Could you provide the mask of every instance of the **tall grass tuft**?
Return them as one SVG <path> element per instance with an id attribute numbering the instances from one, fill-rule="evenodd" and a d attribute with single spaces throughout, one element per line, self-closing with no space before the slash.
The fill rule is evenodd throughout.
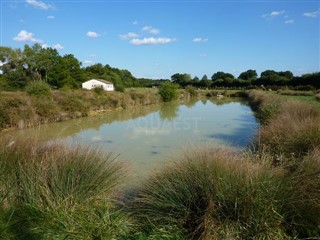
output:
<path id="1" fill-rule="evenodd" d="M 124 175 L 123 167 L 117 163 L 111 155 L 102 155 L 99 151 L 81 147 L 70 147 L 57 144 L 41 144 L 33 142 L 24 142 L 14 143 L 7 147 L 3 140 L 0 152 L 0 163 L 6 165 L 6 170 L 12 183 L 3 201 L 8 207 L 3 209 L 8 213 L 10 209 L 14 209 L 10 217 L 6 219 L 8 226 L 18 239 L 89 239 L 118 238 L 129 231 L 131 223 L 125 215 L 115 208 L 114 202 L 116 190 Z M 1 188 L 6 188 L 5 181 L 1 180 Z"/>
<path id="2" fill-rule="evenodd" d="M 282 103 L 278 114 L 269 120 L 268 124 L 261 127 L 259 137 L 259 143 L 262 148 L 268 148 L 270 153 L 275 156 L 276 154 L 280 160 L 281 157 L 287 158 L 299 158 L 305 155 L 310 151 L 317 147 L 320 147 L 320 111 L 315 107 L 306 103 L 295 101 L 287 101 Z"/>
<path id="3" fill-rule="evenodd" d="M 143 223 L 141 227 L 142 231 L 151 234 L 160 230 L 172 234 L 181 233 L 185 235 L 180 239 L 281 239 L 289 237 L 283 227 L 284 217 L 281 210 L 286 200 L 286 195 L 283 191 L 282 179 L 284 174 L 282 169 L 272 168 L 267 164 L 256 164 L 232 152 L 225 150 L 212 151 L 208 150 L 186 152 L 182 159 L 167 166 L 145 184 L 133 204 L 133 216 Z"/>
<path id="4" fill-rule="evenodd" d="M 286 203 L 283 207 L 282 211 L 285 212 L 284 216 L 286 221 L 286 225 L 287 232 L 289 232 L 291 236 L 298 236 L 299 238 L 310 239 L 319 239 L 320 235 L 320 158 L 320 148 L 316 148 L 308 154 L 293 171 L 286 175 L 284 180 L 288 194 L 287 195 Z"/>

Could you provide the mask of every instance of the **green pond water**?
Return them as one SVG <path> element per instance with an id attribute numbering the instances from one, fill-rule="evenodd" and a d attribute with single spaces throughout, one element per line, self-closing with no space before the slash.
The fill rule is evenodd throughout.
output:
<path id="1" fill-rule="evenodd" d="M 8 132 L 12 138 L 36 137 L 40 141 L 48 141 L 57 140 L 73 144 L 80 143 L 99 148 L 103 151 L 118 155 L 117 159 L 125 163 L 128 167 L 133 176 L 146 176 L 163 164 L 169 157 L 178 153 L 182 153 L 184 149 L 203 145 L 216 147 L 223 146 L 230 146 L 240 148 L 250 144 L 259 125 L 251 109 L 246 103 L 236 100 L 197 100 L 181 103 L 168 103 L 157 105 L 135 107 L 131 109 L 110 112 L 102 115 L 43 125 L 33 128 Z"/>

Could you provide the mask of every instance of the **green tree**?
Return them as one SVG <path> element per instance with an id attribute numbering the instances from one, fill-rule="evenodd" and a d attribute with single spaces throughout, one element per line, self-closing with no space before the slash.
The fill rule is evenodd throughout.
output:
<path id="1" fill-rule="evenodd" d="M 260 77 L 268 77 L 278 75 L 276 71 L 272 70 L 266 70 L 262 72 L 261 71 Z"/>
<path id="2" fill-rule="evenodd" d="M 290 71 L 282 71 L 278 72 L 279 76 L 285 77 L 285 78 L 289 80 L 293 79 L 294 76 L 292 72 Z"/>
<path id="3" fill-rule="evenodd" d="M 6 86 L 8 86 L 10 89 L 23 88 L 27 85 L 30 80 L 31 79 L 27 76 L 26 71 L 27 66 L 25 64 L 25 59 L 20 49 L 12 49 L 8 47 L 0 47 L 0 60 L 2 64 L 1 63 L 0 70 L 2 71 L 4 84 L 1 85 Z"/>
<path id="4" fill-rule="evenodd" d="M 192 81 L 197 82 L 201 81 L 200 80 L 196 75 L 192 80 Z"/>
<path id="5" fill-rule="evenodd" d="M 207 81 L 208 79 L 208 78 L 206 74 L 202 76 L 204 77 L 201 78 L 201 81 Z"/>
<path id="6" fill-rule="evenodd" d="M 232 74 L 223 72 L 221 71 L 214 73 L 211 78 L 213 82 L 214 81 L 219 80 L 219 79 L 226 80 L 227 78 L 230 79 L 234 79 L 234 76 Z"/>
<path id="7" fill-rule="evenodd" d="M 251 70 L 248 70 L 244 72 L 241 73 L 238 78 L 244 80 L 255 80 L 257 78 L 257 74 L 256 70 L 249 69 Z"/>
<path id="8" fill-rule="evenodd" d="M 199 83 L 200 88 L 201 87 L 203 87 L 207 88 L 211 85 L 212 81 L 208 79 L 207 75 L 204 75 Z"/>
<path id="9" fill-rule="evenodd" d="M 77 59 L 75 58 L 73 54 L 66 54 L 68 55 L 64 55 L 62 59 L 64 67 L 66 67 L 69 72 L 70 76 L 76 80 L 78 82 L 83 82 L 83 72 L 81 69 L 81 62 Z"/>
<path id="10" fill-rule="evenodd" d="M 192 79 L 190 74 L 188 74 L 184 73 L 184 74 L 177 73 L 171 76 L 171 78 L 172 82 L 176 84 L 179 84 L 181 86 L 185 86 L 189 84 L 190 82 L 191 84 L 191 79 Z"/>

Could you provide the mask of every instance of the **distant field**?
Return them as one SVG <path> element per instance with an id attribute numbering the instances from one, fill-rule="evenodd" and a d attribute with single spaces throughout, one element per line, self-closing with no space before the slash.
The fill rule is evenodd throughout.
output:
<path id="1" fill-rule="evenodd" d="M 298 96 L 288 95 L 284 95 L 276 94 L 284 98 L 289 99 L 302 101 L 307 102 L 315 106 L 320 108 L 320 101 L 318 100 L 317 100 L 316 96 L 302 96 L 296 95 Z"/>

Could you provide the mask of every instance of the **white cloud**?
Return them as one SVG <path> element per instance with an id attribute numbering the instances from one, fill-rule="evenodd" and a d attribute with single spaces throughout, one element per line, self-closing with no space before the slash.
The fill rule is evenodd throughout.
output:
<path id="1" fill-rule="evenodd" d="M 137 25 L 138 23 L 138 21 L 136 20 L 132 22 L 133 25 Z"/>
<path id="2" fill-rule="evenodd" d="M 56 50 L 64 49 L 64 47 L 60 44 L 58 43 L 56 44 L 52 46 L 51 46 L 47 44 L 43 44 L 41 45 L 43 49 L 44 48 L 49 48 L 58 49 Z"/>
<path id="3" fill-rule="evenodd" d="M 41 47 L 46 49 L 51 47 L 49 46 L 51 45 L 46 44 L 42 44 Z"/>
<path id="4" fill-rule="evenodd" d="M 27 4 L 29 4 L 29 5 L 39 9 L 46 10 L 51 9 L 49 8 L 53 8 L 53 6 L 44 2 L 37 0 L 26 0 Z"/>
<path id="5" fill-rule="evenodd" d="M 17 36 L 13 38 L 14 41 L 21 42 L 37 42 L 39 43 L 44 42 L 40 39 L 38 39 L 34 38 L 34 34 L 30 32 L 25 31 L 27 30 L 23 30 L 19 32 Z"/>
<path id="6" fill-rule="evenodd" d="M 152 38 L 145 38 L 141 39 L 135 38 L 130 41 L 130 44 L 137 45 L 153 45 L 166 44 L 175 41 L 175 39 L 169 38 L 156 38 L 150 37 Z"/>
<path id="7" fill-rule="evenodd" d="M 307 17 L 316 18 L 320 16 L 320 10 L 313 12 L 308 12 L 303 14 L 303 16 Z"/>
<path id="8" fill-rule="evenodd" d="M 120 38 L 123 40 L 126 40 L 134 38 L 138 38 L 139 36 L 139 35 L 133 32 L 130 32 L 126 34 L 120 34 Z"/>
<path id="9" fill-rule="evenodd" d="M 96 38 L 101 36 L 101 35 L 97 33 L 92 31 L 88 31 L 86 35 L 90 38 Z"/>
<path id="10" fill-rule="evenodd" d="M 53 48 L 58 49 L 64 49 L 64 47 L 60 44 L 58 43 L 54 45 Z"/>
<path id="11" fill-rule="evenodd" d="M 270 16 L 279 16 L 283 14 L 284 14 L 285 11 L 283 10 L 281 11 L 275 11 L 271 12 Z"/>
<path id="12" fill-rule="evenodd" d="M 292 24 L 296 21 L 293 19 L 289 19 L 291 20 L 287 20 L 286 19 L 285 24 Z"/>
<path id="13" fill-rule="evenodd" d="M 47 19 L 51 19 L 49 20 L 55 19 L 55 16 L 47 16 Z"/>
<path id="14" fill-rule="evenodd" d="M 88 57 L 94 58 L 95 56 L 96 58 L 96 54 L 89 54 Z"/>
<path id="15" fill-rule="evenodd" d="M 160 30 L 152 27 L 153 26 L 146 26 L 142 28 L 142 32 L 143 31 L 153 34 L 159 34 L 160 32 Z"/>
<path id="16" fill-rule="evenodd" d="M 265 18 L 271 18 L 279 16 L 284 14 L 286 12 L 283 10 L 279 11 L 272 11 L 271 13 L 267 14 L 263 14 L 262 17 Z"/>
<path id="17" fill-rule="evenodd" d="M 191 41 L 196 42 L 207 42 L 208 40 L 208 38 L 195 38 Z"/>

